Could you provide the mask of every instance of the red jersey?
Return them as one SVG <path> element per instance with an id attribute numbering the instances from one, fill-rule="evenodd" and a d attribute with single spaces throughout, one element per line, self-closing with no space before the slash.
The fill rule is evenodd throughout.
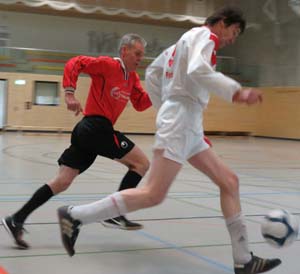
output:
<path id="1" fill-rule="evenodd" d="M 130 100 L 134 108 L 138 111 L 142 111 L 150 107 L 152 104 L 146 91 L 142 88 L 138 74 L 135 72 L 127 72 L 121 59 L 104 56 L 96 57 L 82 56 L 78 56 L 69 60 L 65 65 L 63 81 L 63 87 L 66 89 L 75 90 L 79 74 L 82 72 L 90 75 L 92 81 L 83 114 L 86 116 L 99 115 L 106 117 L 114 124 Z"/>

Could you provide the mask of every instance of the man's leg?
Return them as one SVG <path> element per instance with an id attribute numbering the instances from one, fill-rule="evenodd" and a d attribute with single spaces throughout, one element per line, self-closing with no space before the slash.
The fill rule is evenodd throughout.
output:
<path id="1" fill-rule="evenodd" d="M 163 158 L 162 151 L 158 150 L 153 153 L 154 154 L 148 179 L 145 185 L 139 188 L 132 188 L 117 192 L 99 201 L 85 205 L 62 207 L 58 209 L 58 213 L 61 232 L 62 240 L 67 251 L 71 257 L 74 253 L 74 246 L 79 230 L 79 225 L 100 221 L 128 213 L 139 209 L 146 208 L 159 204 L 163 201 L 170 187 L 182 165 L 169 159 Z"/>
<path id="2" fill-rule="evenodd" d="M 6 217 L 2 219 L 2 222 L 8 232 L 12 237 L 19 248 L 24 249 L 30 248 L 29 246 L 23 239 L 24 222 L 31 213 L 38 208 L 48 201 L 51 197 L 65 190 L 71 183 L 78 173 L 78 170 L 73 169 L 66 166 L 60 166 L 58 175 L 48 183 L 39 188 L 28 201 L 24 204 L 22 208 L 12 215 Z"/>
<path id="3" fill-rule="evenodd" d="M 123 190 L 132 188 L 136 188 L 138 184 L 147 171 L 149 167 L 149 162 L 146 156 L 139 147 L 135 145 L 132 150 L 128 152 L 125 156 L 117 160 L 119 162 L 127 166 L 129 169 L 123 178 L 120 184 L 118 191 L 122 191 Z M 101 222 L 105 227 L 117 228 L 127 230 L 135 230 L 142 229 L 143 225 L 139 224 L 139 223 L 128 220 L 125 216 L 121 215 L 114 218 L 105 220 Z"/>
<path id="4" fill-rule="evenodd" d="M 248 236 L 245 221 L 241 211 L 239 188 L 239 182 L 237 177 L 221 160 L 211 149 L 208 149 L 195 155 L 189 159 L 189 163 L 209 177 L 220 189 L 220 197 L 221 207 L 231 239 L 233 255 L 233 259 L 235 264 L 235 274 L 251 274 L 265 272 L 275 267 L 282 262 L 278 259 L 263 259 L 252 255 L 249 249 L 248 242 Z M 255 268 L 250 270 L 253 266 Z"/>

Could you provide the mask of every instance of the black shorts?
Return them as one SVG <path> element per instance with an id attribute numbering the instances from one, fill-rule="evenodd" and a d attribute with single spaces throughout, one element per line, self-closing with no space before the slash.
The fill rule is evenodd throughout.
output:
<path id="1" fill-rule="evenodd" d="M 107 118 L 100 116 L 89 116 L 83 118 L 75 127 L 72 132 L 70 147 L 65 150 L 58 160 L 59 165 L 65 165 L 74 169 L 78 169 L 81 173 L 90 167 L 98 155 L 100 155 L 112 159 L 120 159 L 133 149 L 135 144 L 120 132 L 114 130 L 111 122 Z"/>

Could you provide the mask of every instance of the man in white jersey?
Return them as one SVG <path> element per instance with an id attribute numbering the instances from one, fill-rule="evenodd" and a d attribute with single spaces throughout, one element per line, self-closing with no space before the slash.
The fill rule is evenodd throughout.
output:
<path id="1" fill-rule="evenodd" d="M 186 160 L 194 167 L 208 176 L 220 188 L 220 199 L 221 207 L 231 239 L 235 274 L 251 274 L 265 272 L 272 269 L 282 262 L 278 259 L 264 259 L 253 255 L 249 250 L 248 239 L 245 222 L 241 210 L 238 178 L 221 160 L 213 151 L 204 140 L 202 117 L 203 112 L 209 101 L 210 93 L 213 93 L 231 102 L 251 105 L 263 101 L 259 90 L 251 88 L 244 89 L 234 80 L 220 73 L 215 71 L 216 61 L 216 51 L 220 48 L 234 43 L 239 34 L 244 31 L 246 23 L 241 11 L 235 8 L 229 7 L 217 11 L 207 19 L 204 26 L 194 28 L 187 32 L 172 46 L 159 55 L 147 69 L 146 74 L 146 86 L 151 98 L 153 105 L 159 109 L 157 116 L 157 130 L 155 138 L 153 157 L 147 182 L 142 187 L 135 189 L 129 189 L 115 193 L 97 202 L 80 206 L 66 206 L 58 209 L 58 213 L 63 244 L 70 256 L 75 255 L 74 247 L 81 225 L 99 221 L 140 209 L 158 205 L 165 199 L 168 190 Z"/>

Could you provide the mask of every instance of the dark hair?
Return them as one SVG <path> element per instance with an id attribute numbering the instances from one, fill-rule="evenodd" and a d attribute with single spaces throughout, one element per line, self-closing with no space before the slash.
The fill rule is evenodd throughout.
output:
<path id="1" fill-rule="evenodd" d="M 245 29 L 246 25 L 246 21 L 244 17 L 243 13 L 239 8 L 230 6 L 226 6 L 214 12 L 211 16 L 207 17 L 207 18 L 204 24 L 207 25 L 212 26 L 219 22 L 219 21 L 223 20 L 226 26 L 228 26 L 239 23 L 241 33 L 243 33 Z"/>

